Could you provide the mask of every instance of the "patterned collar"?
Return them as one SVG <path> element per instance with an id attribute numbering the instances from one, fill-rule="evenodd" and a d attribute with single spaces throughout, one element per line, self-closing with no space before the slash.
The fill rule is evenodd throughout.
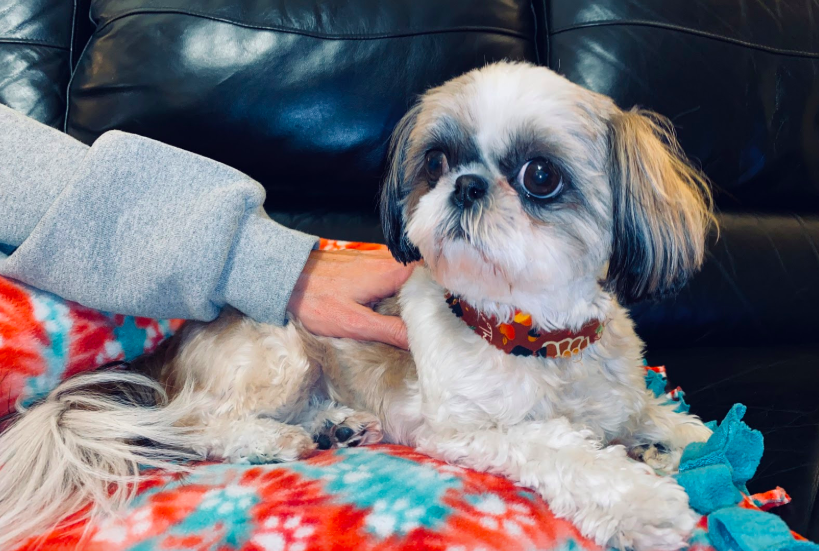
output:
<path id="1" fill-rule="evenodd" d="M 492 345 L 508 354 L 523 356 L 535 356 L 551 358 L 566 358 L 574 356 L 601 338 L 605 324 L 599 320 L 591 320 L 575 332 L 567 329 L 545 332 L 533 329 L 531 315 L 516 310 L 512 323 L 499 323 L 496 318 L 480 312 L 459 297 L 446 293 L 445 298 L 452 312 L 461 319 L 474 331 Z"/>

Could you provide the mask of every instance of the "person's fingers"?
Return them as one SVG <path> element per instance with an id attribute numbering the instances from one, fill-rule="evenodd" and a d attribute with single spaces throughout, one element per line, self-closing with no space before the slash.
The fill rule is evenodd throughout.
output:
<path id="1" fill-rule="evenodd" d="M 412 263 L 405 266 L 392 260 L 391 264 L 385 272 L 380 273 L 378 277 L 373 280 L 366 302 L 370 302 L 374 300 L 378 300 L 395 295 L 404 284 L 418 265 L 417 263 Z"/>
<path id="2" fill-rule="evenodd" d="M 364 305 L 395 295 L 405 283 L 419 263 L 413 263 L 406 266 L 395 261 L 387 251 L 354 251 L 335 252 L 313 251 L 288 303 L 288 311 L 301 321 L 306 329 L 318 335 L 380 342 L 408 349 L 406 328 L 402 320 L 396 317 L 380 315 Z"/>
<path id="3" fill-rule="evenodd" d="M 393 282 L 396 291 L 401 288 L 416 268 L 422 265 L 422 260 L 417 262 L 413 262 L 406 265 L 399 265 L 400 267 L 395 273 Z"/>
<path id="4" fill-rule="evenodd" d="M 381 315 L 363 306 L 358 308 L 348 321 L 347 329 L 352 333 L 348 337 L 359 340 L 380 342 L 405 349 L 409 348 L 406 326 L 402 320 L 395 316 L 389 316 Z"/>

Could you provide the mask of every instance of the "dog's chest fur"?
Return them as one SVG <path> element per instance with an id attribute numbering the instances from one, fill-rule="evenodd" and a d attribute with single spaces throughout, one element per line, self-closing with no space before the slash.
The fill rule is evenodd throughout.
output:
<path id="1" fill-rule="evenodd" d="M 560 416 L 567 417 L 573 423 L 590 429 L 605 440 L 610 440 L 622 432 L 630 416 L 642 406 L 640 355 L 642 344 L 633 333 L 631 323 L 619 307 L 612 309 L 603 339 L 579 355 L 566 359 L 550 359 L 510 355 L 490 345 L 450 311 L 444 299 L 444 290 L 423 270 L 418 270 L 401 290 L 401 314 L 407 326 L 418 379 L 417 391 L 421 396 L 421 412 L 426 422 L 435 425 L 471 429 L 489 426 L 513 426 L 525 420 L 545 420 Z"/>

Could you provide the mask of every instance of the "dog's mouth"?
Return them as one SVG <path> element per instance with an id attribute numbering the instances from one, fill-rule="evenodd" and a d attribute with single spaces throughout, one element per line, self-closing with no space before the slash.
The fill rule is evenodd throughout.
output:
<path id="1" fill-rule="evenodd" d="M 483 248 L 480 237 L 483 220 L 484 208 L 478 208 L 473 210 L 460 212 L 455 211 L 451 212 L 447 218 L 441 225 L 438 237 L 441 241 L 445 240 L 456 241 L 464 241 L 479 250 Z"/>
<path id="2" fill-rule="evenodd" d="M 506 250 L 498 245 L 500 228 L 494 228 L 491 205 L 487 204 L 476 204 L 471 209 L 465 210 L 453 208 L 445 209 L 439 216 L 438 222 L 421 247 L 425 262 L 438 282 L 451 290 L 456 291 L 465 286 L 475 289 L 486 287 L 490 289 L 501 288 L 509 288 L 513 280 L 513 274 L 509 272 L 510 266 L 504 259 Z"/>
<path id="3" fill-rule="evenodd" d="M 465 249 L 472 249 L 482 256 L 480 244 L 476 242 L 474 235 L 467 230 L 457 218 L 454 217 L 438 229 L 434 241 L 434 249 L 436 260 L 440 260 L 443 256 L 454 253 L 454 251 L 462 251 Z"/>
<path id="4" fill-rule="evenodd" d="M 432 258 L 425 260 L 434 267 L 436 266 L 447 272 L 454 270 L 464 277 L 480 278 L 485 277 L 487 273 L 491 273 L 494 278 L 501 278 L 505 279 L 507 275 L 504 269 L 496 259 L 492 257 L 491 251 L 485 243 L 473 232 L 463 226 L 458 221 L 444 227 L 436 236 Z"/>

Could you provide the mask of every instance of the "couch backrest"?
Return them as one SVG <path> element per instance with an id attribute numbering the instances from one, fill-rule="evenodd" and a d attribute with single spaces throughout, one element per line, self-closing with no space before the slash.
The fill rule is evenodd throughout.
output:
<path id="1" fill-rule="evenodd" d="M 46 124 L 57 127 L 63 124 L 65 105 L 65 94 L 70 74 L 70 60 L 72 44 L 72 25 L 74 18 L 74 0 L 29 0 L 23 1 L 5 0 L 0 3 L 0 102 Z"/>
<path id="2" fill-rule="evenodd" d="M 6 0 L 0 3 L 0 101 L 55 127 L 67 119 L 66 131 L 88 142 L 111 127 L 134 131 L 222 160 L 262 180 L 279 202 L 326 201 L 329 207 L 371 205 L 384 164 L 385 143 L 390 130 L 417 92 L 465 70 L 500 57 L 543 62 L 584 86 L 611 96 L 624 107 L 637 104 L 659 111 L 673 119 L 685 149 L 707 172 L 718 190 L 721 209 L 819 211 L 819 61 L 819 6 L 802 0 L 781 0 L 776 3 L 702 0 L 456 0 L 443 5 L 432 0 L 317 2 L 313 0 L 100 0 Z M 70 74 L 72 65 L 78 65 L 66 99 Z M 93 20 L 97 28 L 89 44 Z"/>
<path id="3" fill-rule="evenodd" d="M 92 16 L 98 27 L 75 72 L 68 99 L 67 132 L 88 143 L 107 130 L 115 128 L 146 135 L 219 160 L 248 173 L 267 187 L 271 202 L 352 207 L 372 211 L 385 164 L 386 147 L 392 129 L 418 93 L 471 68 L 503 58 L 536 60 L 535 26 L 527 0 L 471 0 L 384 2 L 380 0 L 358 0 L 350 2 L 316 2 L 312 0 L 209 0 L 192 3 L 188 0 L 93 0 Z"/>
<path id="4" fill-rule="evenodd" d="M 700 163 L 720 193 L 718 200 L 721 209 L 766 211 L 784 209 L 816 213 L 819 200 L 819 6 L 814 2 L 790 0 L 748 2 L 741 0 L 549 0 L 546 10 L 548 24 L 547 63 L 574 81 L 612 97 L 623 106 L 640 105 L 661 112 L 673 120 L 686 153 Z"/>
<path id="5" fill-rule="evenodd" d="M 798 0 L 748 2 L 737 0 L 550 0 L 543 7 L 549 31 L 541 42 L 542 57 L 552 67 L 579 84 L 612 97 L 623 107 L 641 105 L 671 117 L 685 151 L 710 175 L 722 213 L 720 240 L 713 240 L 704 270 L 678 295 L 657 303 L 641 303 L 632 309 L 640 333 L 651 346 L 787 345 L 818 341 L 811 324 L 819 304 L 819 218 L 819 22 L 819 5 Z"/>

